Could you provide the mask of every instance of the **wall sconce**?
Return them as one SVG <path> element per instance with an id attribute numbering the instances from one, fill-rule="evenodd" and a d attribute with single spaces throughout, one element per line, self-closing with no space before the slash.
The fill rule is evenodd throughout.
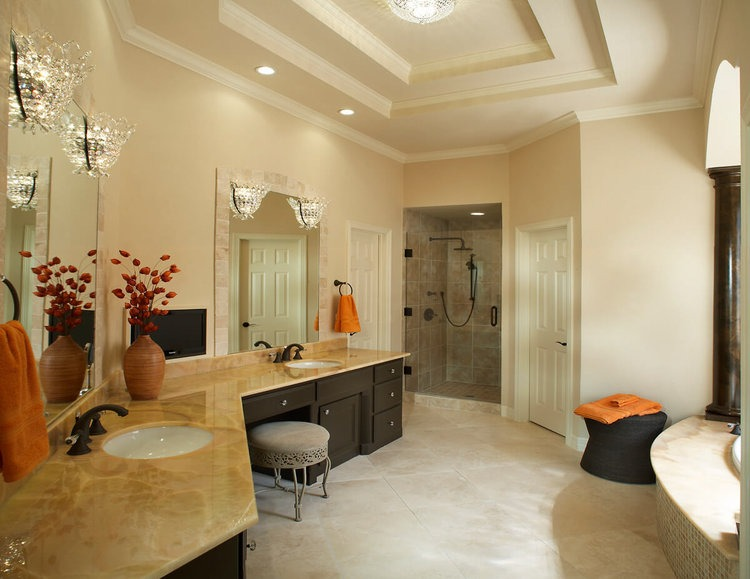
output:
<path id="1" fill-rule="evenodd" d="M 7 178 L 7 198 L 11 203 L 13 209 L 32 210 L 36 208 L 37 200 L 35 196 L 37 184 L 38 171 L 34 170 L 18 170 L 13 168 L 9 168 Z"/>
<path id="2" fill-rule="evenodd" d="M 64 151 L 75 167 L 74 173 L 84 173 L 95 178 L 109 176 L 108 170 L 114 165 L 118 158 L 122 147 L 136 129 L 133 125 L 129 125 L 124 118 L 116 119 L 105 113 L 95 113 L 89 117 L 85 116 L 78 118 L 68 116 L 65 121 L 58 129 Z"/>
<path id="3" fill-rule="evenodd" d="M 83 82 L 89 71 L 94 68 L 85 63 L 91 52 L 81 53 L 78 45 L 70 41 L 62 45 L 55 43 L 51 35 L 42 31 L 37 31 L 26 37 L 11 30 L 11 67 L 9 99 L 9 117 L 11 125 L 34 131 L 38 125 L 47 131 L 53 130 L 58 119 L 67 108 L 72 99 L 74 89 Z"/>
<path id="4" fill-rule="evenodd" d="M 315 228 L 319 223 L 322 218 L 324 210 L 327 206 L 328 202 L 325 198 L 319 197 L 304 197 L 300 198 L 294 197 L 289 197 L 288 201 L 301 228 L 309 230 Z"/>
<path id="5" fill-rule="evenodd" d="M 243 220 L 253 218 L 253 214 L 258 210 L 262 201 L 268 193 L 268 189 L 265 185 L 256 183 L 246 184 L 239 184 L 231 181 L 231 191 L 230 206 L 236 218 Z"/>

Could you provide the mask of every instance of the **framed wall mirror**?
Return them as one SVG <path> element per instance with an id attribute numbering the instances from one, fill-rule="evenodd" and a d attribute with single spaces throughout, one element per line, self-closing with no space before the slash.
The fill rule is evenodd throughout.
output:
<path id="1" fill-rule="evenodd" d="M 36 208 L 14 208 L 7 196 L 4 229 L 5 275 L 17 289 L 20 300 L 20 319 L 31 341 L 36 359 L 50 343 L 51 337 L 43 327 L 49 323 L 43 311 L 44 301 L 32 293 L 37 282 L 36 277 L 29 271 L 32 266 L 57 256 L 66 264 L 83 265 L 96 277 L 95 265 L 88 266 L 87 252 L 97 247 L 97 226 L 99 181 L 86 175 L 75 174 L 73 165 L 68 161 L 57 135 L 39 130 L 32 132 L 15 127 L 8 127 L 8 174 L 37 172 Z M 92 367 L 94 359 L 94 310 L 85 311 L 86 320 L 80 327 L 78 342 L 91 344 L 88 359 L 89 370 L 82 386 L 83 393 L 96 385 Z M 49 424 L 68 404 L 47 404 L 45 410 Z M 13 307 L 9 292 L 5 292 L 4 321 L 12 318 Z M 71 103 L 67 115 L 83 117 L 83 113 L 77 105 Z M 18 252 L 24 249 L 32 252 L 34 258 L 22 259 Z"/>
<path id="2" fill-rule="evenodd" d="M 326 338 L 325 329 L 316 330 L 316 322 L 320 309 L 320 290 L 325 284 L 324 260 L 320 259 L 325 247 L 325 222 L 315 229 L 305 230 L 300 227 L 288 202 L 287 197 L 304 195 L 305 185 L 276 173 L 219 169 L 217 176 L 216 236 L 216 257 L 215 354 L 220 355 L 256 349 L 255 343 L 262 339 L 273 346 L 283 346 L 292 342 L 315 342 Z M 242 220 L 233 217 L 230 210 L 231 186 L 233 182 L 263 182 L 269 191 L 252 219 Z"/>

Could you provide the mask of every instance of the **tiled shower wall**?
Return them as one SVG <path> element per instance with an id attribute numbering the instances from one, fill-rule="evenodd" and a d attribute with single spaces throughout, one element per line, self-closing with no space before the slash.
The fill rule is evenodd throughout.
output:
<path id="1" fill-rule="evenodd" d="M 501 230 L 499 226 L 489 229 L 476 229 L 465 223 L 451 222 L 422 213 L 418 210 L 408 209 L 405 213 L 405 248 L 412 250 L 412 256 L 404 258 L 405 306 L 412 309 L 412 315 L 404 318 L 406 350 L 412 354 L 405 364 L 412 366 L 412 374 L 406 376 L 406 387 L 408 391 L 427 392 L 432 387 L 447 382 L 500 386 L 500 326 Z M 478 270 L 474 310 L 466 323 L 471 308 L 470 291 L 470 276 L 467 264 L 472 253 Z M 462 237 L 471 251 L 454 251 L 461 241 L 429 241 L 429 237 Z M 498 316 L 496 326 L 491 325 L 491 306 L 497 306 Z M 444 292 L 445 309 L 439 293 Z M 455 324 L 462 327 L 453 327 L 448 318 Z"/>

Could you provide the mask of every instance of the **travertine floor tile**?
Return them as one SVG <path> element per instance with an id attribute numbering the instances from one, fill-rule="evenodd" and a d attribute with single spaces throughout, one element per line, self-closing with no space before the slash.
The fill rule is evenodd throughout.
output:
<path id="1" fill-rule="evenodd" d="M 603 480 L 580 469 L 580 453 L 566 447 L 562 438 L 530 423 L 517 423 L 493 414 L 406 404 L 404 408 L 404 437 L 370 455 L 358 457 L 332 470 L 329 480 L 329 499 L 321 499 L 320 481 L 307 490 L 302 507 L 302 522 L 293 522 L 293 495 L 267 489 L 273 479 L 255 475 L 260 523 L 248 531 L 248 539 L 256 541 L 257 549 L 248 554 L 247 569 L 249 577 L 286 579 L 295 576 L 310 578 L 507 578 L 564 579 L 637 578 L 675 579 L 660 546 L 655 528 L 655 489 L 653 485 L 629 485 Z"/>

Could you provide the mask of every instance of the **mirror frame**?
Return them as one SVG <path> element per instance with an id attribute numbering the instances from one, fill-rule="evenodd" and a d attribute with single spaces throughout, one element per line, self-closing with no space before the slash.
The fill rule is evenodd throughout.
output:
<path id="1" fill-rule="evenodd" d="M 292 197 L 299 197 L 311 194 L 311 188 L 304 183 L 279 173 L 257 170 L 218 168 L 216 183 L 214 281 L 214 356 L 229 355 L 229 322 L 230 268 L 230 243 L 229 234 L 231 214 L 230 206 L 231 182 L 258 182 L 266 186 L 268 190 Z M 318 302 L 320 325 L 318 342 L 329 340 L 335 337 L 332 330 L 325 321 L 330 319 L 328 300 L 323 299 L 323 290 L 329 286 L 327 275 L 327 241 L 328 233 L 327 214 L 324 215 L 319 225 L 320 233 Z"/>

